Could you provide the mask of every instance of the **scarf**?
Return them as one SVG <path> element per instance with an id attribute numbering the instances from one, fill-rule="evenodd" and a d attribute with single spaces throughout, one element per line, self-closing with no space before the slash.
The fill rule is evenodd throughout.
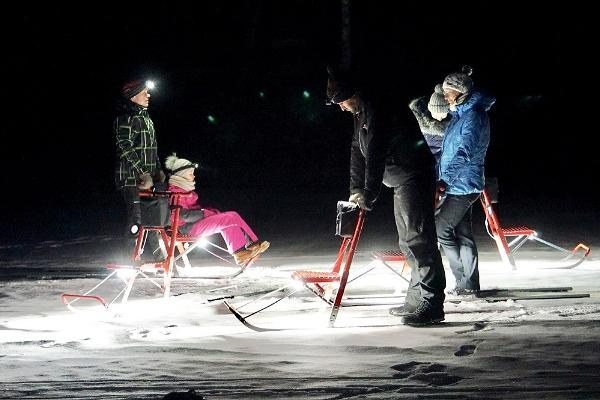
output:
<path id="1" fill-rule="evenodd" d="M 191 191 L 195 189 L 195 181 L 190 181 L 180 176 L 176 175 L 171 175 L 169 179 L 169 184 L 179 187 L 187 191 Z"/>

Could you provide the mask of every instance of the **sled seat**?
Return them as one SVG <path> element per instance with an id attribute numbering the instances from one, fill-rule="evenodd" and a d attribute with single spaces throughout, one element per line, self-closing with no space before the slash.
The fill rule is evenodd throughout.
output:
<path id="1" fill-rule="evenodd" d="M 501 228 L 504 235 L 507 236 L 520 236 L 525 235 L 523 236 L 537 235 L 536 231 L 525 226 L 517 226 L 519 227 L 515 227 Z"/>
<path id="2" fill-rule="evenodd" d="M 335 282 L 339 282 L 341 278 L 339 274 L 334 272 L 323 272 L 311 271 L 299 270 L 292 273 L 292 278 L 295 280 L 301 281 L 305 283 L 318 283 Z"/>
<path id="3" fill-rule="evenodd" d="M 379 260 L 383 261 L 394 262 L 405 261 L 406 259 L 405 255 L 401 251 L 395 250 L 375 250 L 371 254 L 373 258 Z"/>
<path id="4" fill-rule="evenodd" d="M 371 256 L 375 261 L 374 265 L 376 266 L 381 265 L 385 267 L 408 283 L 411 280 L 404 276 L 405 271 L 407 268 L 410 269 L 405 254 L 398 250 L 376 250 L 371 253 Z M 399 272 L 391 265 L 387 263 L 391 262 L 402 262 L 402 267 Z M 374 268 L 373 267 L 367 271 L 367 272 Z"/>

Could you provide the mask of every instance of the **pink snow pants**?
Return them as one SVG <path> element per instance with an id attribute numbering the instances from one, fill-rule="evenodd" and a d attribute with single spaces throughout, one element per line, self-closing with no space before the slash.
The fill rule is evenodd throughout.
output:
<path id="1" fill-rule="evenodd" d="M 244 248 L 247 243 L 246 237 L 243 233 L 247 234 L 251 241 L 258 241 L 258 237 L 236 211 L 230 211 L 219 213 L 205 208 L 204 213 L 205 217 L 201 220 L 195 223 L 190 230 L 189 235 L 196 237 L 202 237 L 211 235 L 218 232 L 221 233 L 230 254 L 236 251 Z"/>

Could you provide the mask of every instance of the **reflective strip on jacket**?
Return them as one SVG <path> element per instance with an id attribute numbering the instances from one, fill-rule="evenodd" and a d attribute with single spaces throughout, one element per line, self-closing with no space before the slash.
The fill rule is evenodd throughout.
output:
<path id="1" fill-rule="evenodd" d="M 126 112 L 119 116 L 115 119 L 113 128 L 116 141 L 118 158 L 115 173 L 118 187 L 129 186 L 136 186 L 139 180 L 140 175 L 144 173 L 148 173 L 153 177 L 161 168 L 158 156 L 156 135 L 153 123 L 146 109 L 129 102 L 125 108 Z"/>

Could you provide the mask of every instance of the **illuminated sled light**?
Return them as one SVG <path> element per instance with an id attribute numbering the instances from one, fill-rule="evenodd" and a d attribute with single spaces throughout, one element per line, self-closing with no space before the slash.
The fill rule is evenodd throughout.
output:
<path id="1" fill-rule="evenodd" d="M 130 233 L 133 235 L 137 235 L 137 232 L 138 234 L 140 228 L 138 224 L 133 224 L 130 228 Z"/>
<path id="2" fill-rule="evenodd" d="M 127 280 L 134 276 L 137 272 L 136 270 L 128 268 L 121 268 L 117 270 L 117 276 L 122 279 L 125 280 Z"/>

